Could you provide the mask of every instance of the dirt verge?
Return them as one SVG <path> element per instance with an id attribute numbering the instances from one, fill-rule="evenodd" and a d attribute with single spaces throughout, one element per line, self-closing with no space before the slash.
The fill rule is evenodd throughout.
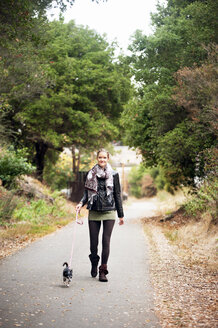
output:
<path id="1" fill-rule="evenodd" d="M 144 229 L 149 243 L 151 280 L 155 291 L 155 301 L 156 313 L 160 320 L 161 327 L 195 327 L 214 328 L 218 326 L 217 307 L 217 292 L 218 288 L 217 271 L 213 256 L 208 258 L 207 250 L 205 245 L 201 245 L 200 258 L 197 250 L 199 246 L 189 252 L 186 248 L 189 242 L 185 240 L 181 253 L 181 243 L 172 243 L 166 236 L 167 230 L 173 240 L 173 233 L 176 239 L 180 228 L 188 227 L 188 224 L 176 218 L 169 223 L 160 223 L 161 218 L 157 217 L 152 219 L 146 219 L 144 222 Z M 208 266 L 209 261 L 213 260 L 213 265 Z M 206 250 L 203 258 L 203 249 Z M 194 253 L 197 260 L 194 262 Z"/>

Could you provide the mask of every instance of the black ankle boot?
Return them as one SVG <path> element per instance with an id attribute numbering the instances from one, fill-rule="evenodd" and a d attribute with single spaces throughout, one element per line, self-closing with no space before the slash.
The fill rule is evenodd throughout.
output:
<path id="1" fill-rule="evenodd" d="M 108 273 L 107 266 L 106 264 L 102 264 L 99 268 L 99 281 L 103 282 L 107 282 L 108 280 L 106 276 Z"/>
<path id="2" fill-rule="evenodd" d="M 89 256 L 92 266 L 91 269 L 91 275 L 92 277 L 96 277 L 97 275 L 98 268 L 98 264 L 100 257 L 97 255 L 93 256 L 91 253 Z"/>

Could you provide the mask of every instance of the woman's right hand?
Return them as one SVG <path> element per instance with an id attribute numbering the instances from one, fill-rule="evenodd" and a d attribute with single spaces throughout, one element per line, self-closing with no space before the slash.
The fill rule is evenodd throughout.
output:
<path id="1" fill-rule="evenodd" d="M 82 207 L 82 203 L 78 203 L 80 204 L 77 204 L 76 209 L 77 212 L 81 212 L 80 211 Z"/>

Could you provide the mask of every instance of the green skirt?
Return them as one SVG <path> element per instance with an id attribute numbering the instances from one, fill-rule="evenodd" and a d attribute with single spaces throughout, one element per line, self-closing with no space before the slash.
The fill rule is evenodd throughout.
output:
<path id="1" fill-rule="evenodd" d="M 91 220 L 97 221 L 106 220 L 115 220 L 116 218 L 116 211 L 94 211 L 90 210 L 89 212 L 88 219 Z"/>

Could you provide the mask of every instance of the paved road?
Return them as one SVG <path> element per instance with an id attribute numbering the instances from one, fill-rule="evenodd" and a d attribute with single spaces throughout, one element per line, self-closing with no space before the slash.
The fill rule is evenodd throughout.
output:
<path id="1" fill-rule="evenodd" d="M 134 203 L 126 209 L 126 222 L 124 226 L 120 226 L 116 222 L 111 241 L 111 254 L 108 265 L 109 269 L 108 283 L 99 282 L 97 278 L 90 278 L 90 265 L 88 257 L 89 251 L 87 219 L 82 226 L 76 225 L 76 236 L 73 260 L 73 268 L 74 272 L 73 281 L 68 289 L 62 285 L 62 263 L 69 259 L 73 232 L 76 224 L 73 223 L 56 232 L 37 241 L 14 255 L 0 261 L 0 327 L 8 328 L 19 327 L 34 328 L 38 327 L 53 328 L 93 328 L 107 328 L 112 327 L 116 328 L 127 327 L 135 328 L 148 327 L 160 327 L 154 313 L 153 306 L 153 293 L 149 278 L 148 249 L 139 218 L 152 211 L 152 205 L 139 203 Z"/>

